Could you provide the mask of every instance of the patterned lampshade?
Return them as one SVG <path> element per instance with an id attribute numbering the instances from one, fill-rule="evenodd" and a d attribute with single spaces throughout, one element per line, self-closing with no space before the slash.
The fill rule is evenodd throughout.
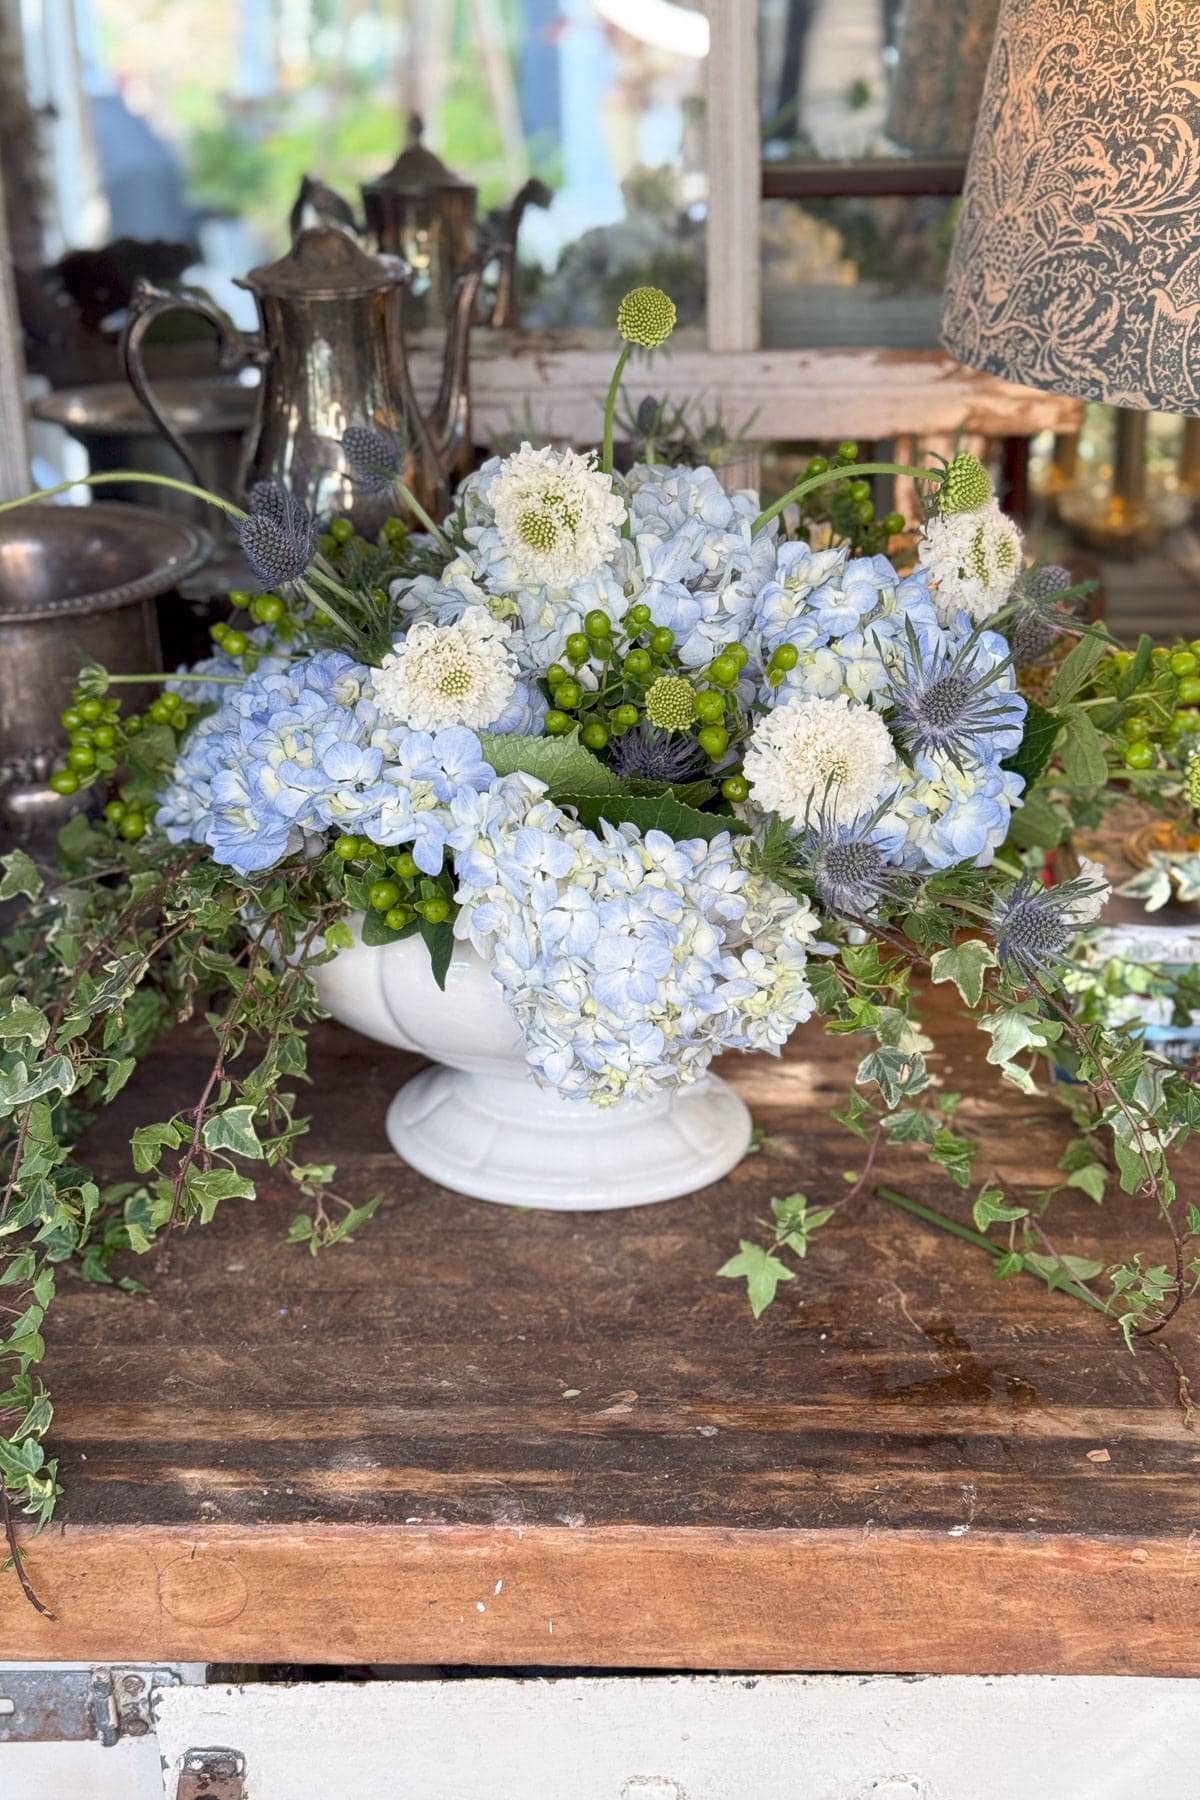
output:
<path id="1" fill-rule="evenodd" d="M 941 336 L 948 350 L 966 364 L 1033 386 L 1126 407 L 1200 413 L 1200 0 L 1004 0 L 984 91 L 946 287 Z"/>

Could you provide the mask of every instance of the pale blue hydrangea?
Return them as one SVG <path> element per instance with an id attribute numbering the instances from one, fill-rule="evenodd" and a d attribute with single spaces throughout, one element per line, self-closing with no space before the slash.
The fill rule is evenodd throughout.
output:
<path id="1" fill-rule="evenodd" d="M 814 1005 L 805 977 L 806 948 L 817 930 L 812 910 L 748 873 L 728 835 L 677 843 L 661 832 L 604 824 L 598 833 L 578 825 L 546 799 L 543 786 L 526 775 L 500 780 L 490 792 L 455 801 L 451 834 L 461 911 L 455 928 L 486 958 L 523 1033 L 530 1071 L 565 1095 L 606 1104 L 627 1096 L 646 1096 L 699 1079 L 716 1053 L 732 1048 L 777 1050 Z"/>
<path id="2" fill-rule="evenodd" d="M 301 848 L 309 835 L 352 831 L 385 845 L 407 844 L 424 873 L 437 874 L 443 865 L 452 802 L 462 791 L 486 788 L 494 778 L 475 733 L 460 727 L 429 734 L 381 724 L 371 692 L 372 671 L 341 652 L 325 651 L 291 662 L 284 671 L 269 667 L 253 672 L 239 687 L 222 687 L 218 710 L 197 722 L 183 743 L 172 777 L 160 797 L 157 818 L 172 842 L 191 840 L 207 843 L 215 859 L 243 875 L 261 872 Z"/>

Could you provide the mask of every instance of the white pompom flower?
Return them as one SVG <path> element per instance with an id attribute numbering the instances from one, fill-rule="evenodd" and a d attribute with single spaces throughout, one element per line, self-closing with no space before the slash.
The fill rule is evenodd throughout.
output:
<path id="1" fill-rule="evenodd" d="M 820 815 L 828 820 L 851 821 L 872 809 L 901 776 L 895 748 L 882 718 L 874 710 L 840 695 L 835 698 L 808 697 L 777 706 L 760 721 L 748 742 L 743 765 L 753 801 L 794 825 L 802 825 Z"/>
<path id="2" fill-rule="evenodd" d="M 414 730 L 434 732 L 454 725 L 480 730 L 496 721 L 504 712 L 516 689 L 518 672 L 510 647 L 510 629 L 482 607 L 469 607 L 455 623 L 441 625 L 428 620 L 416 622 L 373 674 L 373 697 L 386 719 Z"/>
<path id="3" fill-rule="evenodd" d="M 627 511 L 609 476 L 595 467 L 593 456 L 546 447 L 535 450 L 526 442 L 519 451 L 506 458 L 488 484 L 486 498 L 493 511 L 496 528 L 520 580 L 562 589 L 586 579 L 614 557 Z"/>
<path id="4" fill-rule="evenodd" d="M 1009 599 L 1023 565 L 1021 535 L 1015 523 L 1001 511 L 995 499 L 971 511 L 933 515 L 926 521 L 919 544 L 919 562 L 934 589 L 933 597 L 941 624 L 951 626 L 957 613 L 963 610 L 974 624 L 989 618 Z"/>

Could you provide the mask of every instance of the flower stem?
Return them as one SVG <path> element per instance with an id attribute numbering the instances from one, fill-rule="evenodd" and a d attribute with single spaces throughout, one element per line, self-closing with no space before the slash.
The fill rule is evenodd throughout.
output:
<path id="1" fill-rule="evenodd" d="M 398 479 L 394 479 L 393 484 L 394 491 L 429 533 L 442 551 L 447 553 L 451 552 L 451 545 L 441 530 L 408 487 Z"/>
<path id="2" fill-rule="evenodd" d="M 346 621 L 328 599 L 314 588 L 311 582 L 304 577 L 300 577 L 295 584 L 298 588 L 321 615 L 337 626 L 340 631 L 356 645 L 361 643 L 361 634 Z"/>
<path id="3" fill-rule="evenodd" d="M 888 1187 L 878 1186 L 872 1190 L 876 1196 L 936 1227 L 984 1250 L 997 1259 L 1007 1254 L 1006 1249 L 980 1233 Z M 1063 1291 L 1107 1316 L 1110 1310 L 1105 1303 L 1076 1281 L 1063 1282 Z"/>
<path id="4" fill-rule="evenodd" d="M 132 674 L 127 673 L 113 674 L 107 672 L 107 685 L 122 684 L 139 684 L 170 681 L 191 682 L 209 682 L 240 685 L 245 681 L 245 675 L 226 675 L 179 671 L 151 672 Z"/>
<path id="5" fill-rule="evenodd" d="M 881 463 L 856 464 L 834 467 L 823 473 L 805 478 L 758 515 L 752 529 L 752 535 L 756 535 L 790 505 L 822 486 L 845 479 L 876 474 L 889 474 L 924 480 L 940 481 L 943 473 L 937 468 Z"/>
<path id="6" fill-rule="evenodd" d="M 600 467 L 603 473 L 613 474 L 614 452 L 614 432 L 615 410 L 623 376 L 632 348 L 632 344 L 626 343 L 619 354 L 607 394 L 604 412 L 603 446 Z"/>
<path id="7" fill-rule="evenodd" d="M 0 502 L 0 513 L 52 498 L 80 485 L 97 486 L 108 483 L 141 483 L 168 488 L 202 500 L 221 509 L 234 518 L 243 519 L 246 515 L 243 509 L 203 488 L 171 477 L 138 471 L 110 471 L 64 481 L 45 489 L 40 489 L 14 499 Z"/>

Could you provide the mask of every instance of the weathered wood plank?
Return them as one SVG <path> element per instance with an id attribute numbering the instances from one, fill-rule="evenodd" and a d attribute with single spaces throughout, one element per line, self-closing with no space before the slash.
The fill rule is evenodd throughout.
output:
<path id="1" fill-rule="evenodd" d="M 1077 429 L 1081 416 L 1081 403 L 971 372 L 940 351 L 844 350 L 705 350 L 692 333 L 681 332 L 651 361 L 631 364 L 625 389 L 635 400 L 648 392 L 688 398 L 711 409 L 720 401 L 725 417 L 737 423 L 754 414 L 754 437 L 764 440 L 918 437 L 966 432 L 998 437 Z M 481 437 L 530 426 L 546 436 L 585 443 L 599 440 L 604 397 L 614 366 L 611 332 L 479 333 L 473 338 L 472 388 L 475 423 Z M 432 404 L 440 376 L 441 352 L 424 341 L 413 356 L 414 377 L 421 399 Z"/>
<path id="2" fill-rule="evenodd" d="M 729 1069 L 768 1139 L 721 1187 L 668 1205 L 595 1216 L 524 1213 L 463 1200 L 423 1183 L 392 1158 L 381 1130 L 385 1102 L 413 1063 L 330 1025 L 314 1034 L 311 1156 L 340 1161 L 340 1186 L 356 1199 L 382 1188 L 388 1200 L 358 1241 L 315 1261 L 281 1242 L 295 1203 L 280 1187 L 177 1242 L 149 1300 L 65 1282 L 51 1325 L 46 1372 L 58 1400 L 53 1440 L 67 1492 L 56 1527 L 31 1545 L 31 1572 L 62 1621 L 49 1627 L 0 1583 L 0 1643 L 9 1657 L 435 1662 L 715 1668 L 1200 1673 L 1200 1560 L 1195 1553 L 1200 1439 L 1182 1425 L 1172 1365 L 1148 1346 L 1132 1358 L 1103 1318 L 1031 1281 L 994 1282 L 988 1258 L 867 1198 L 827 1227 L 772 1311 L 753 1324 L 740 1288 L 713 1273 L 774 1195 L 804 1188 L 817 1203 L 837 1200 L 859 1147 L 829 1117 L 855 1061 L 855 1045 L 803 1031 L 782 1063 L 738 1058 Z M 1067 1125 L 1051 1099 L 1000 1092 L 980 1066 L 974 1033 L 939 998 L 932 1012 L 951 1080 L 1000 1173 L 1038 1183 L 1052 1171 Z M 96 1146 L 107 1173 L 122 1171 L 121 1130 L 184 1105 L 203 1077 L 201 1037 L 175 1034 L 116 1105 Z M 1079 1194 L 1058 1209 L 1055 1238 L 1114 1261 L 1134 1242 L 1154 1248 L 1154 1223 L 1121 1198 L 1098 1208 Z M 881 1175 L 949 1211 L 962 1206 L 909 1150 L 882 1159 Z M 1170 1333 L 1174 1352 L 1196 1378 L 1197 1330 L 1188 1318 Z"/>

